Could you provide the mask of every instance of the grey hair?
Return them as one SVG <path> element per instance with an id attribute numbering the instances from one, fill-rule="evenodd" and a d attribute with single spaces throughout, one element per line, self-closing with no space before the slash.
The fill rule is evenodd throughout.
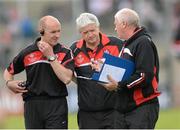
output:
<path id="1" fill-rule="evenodd" d="M 95 25 L 99 27 L 100 25 L 98 18 L 93 14 L 89 13 L 84 13 L 80 14 L 80 15 L 76 20 L 76 25 L 78 30 L 82 29 L 81 28 L 86 26 L 86 25 L 94 23 Z"/>
<path id="2" fill-rule="evenodd" d="M 127 22 L 127 24 L 135 27 L 139 27 L 140 25 L 140 20 L 139 16 L 136 11 L 133 10 L 128 8 L 124 8 L 120 10 L 115 14 L 114 18 L 115 17 L 118 21 L 123 21 Z"/>

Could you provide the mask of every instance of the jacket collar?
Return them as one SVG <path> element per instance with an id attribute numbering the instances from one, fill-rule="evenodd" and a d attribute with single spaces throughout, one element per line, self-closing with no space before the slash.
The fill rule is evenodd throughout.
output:
<path id="1" fill-rule="evenodd" d="M 98 53 L 104 46 L 110 42 L 110 39 L 107 37 L 108 36 L 102 33 L 98 34 L 100 35 L 100 42 L 97 48 L 96 53 L 97 55 Z M 79 49 L 90 58 L 87 51 L 86 46 L 86 44 L 84 40 L 82 39 L 81 39 L 77 42 L 76 47 Z"/>
<path id="2" fill-rule="evenodd" d="M 102 33 L 98 34 L 100 35 L 100 44 L 104 45 L 103 46 L 109 43 L 110 41 L 111 40 L 107 37 L 108 36 Z M 84 46 L 85 46 L 86 43 L 85 42 L 83 39 L 81 39 L 77 42 L 76 47 L 80 49 Z"/>
<path id="3" fill-rule="evenodd" d="M 133 41 L 139 37 L 143 35 L 148 35 L 150 37 L 147 32 L 146 28 L 145 27 L 141 27 L 137 29 L 136 29 L 134 34 L 127 40 L 126 41 L 127 44 L 129 44 Z"/>

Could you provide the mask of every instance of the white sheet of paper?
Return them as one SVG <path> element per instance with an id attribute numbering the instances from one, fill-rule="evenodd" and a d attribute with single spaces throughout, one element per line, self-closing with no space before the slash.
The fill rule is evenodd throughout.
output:
<path id="1" fill-rule="evenodd" d="M 110 75 L 114 80 L 118 82 L 121 81 L 125 72 L 125 69 L 123 68 L 121 68 L 107 64 L 105 64 L 102 71 L 100 76 L 99 79 L 100 81 L 105 82 L 109 82 L 107 78 L 107 75 Z"/>

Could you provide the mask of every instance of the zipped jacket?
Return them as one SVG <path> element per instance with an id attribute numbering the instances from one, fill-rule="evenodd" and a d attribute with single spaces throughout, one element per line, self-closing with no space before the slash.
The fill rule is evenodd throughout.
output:
<path id="1" fill-rule="evenodd" d="M 101 85 L 96 81 L 93 81 L 91 78 L 94 72 L 95 72 L 90 65 L 92 60 L 97 61 L 95 60 L 102 59 L 105 52 L 115 56 L 118 56 L 122 47 L 122 41 L 119 39 L 115 37 L 108 36 L 104 34 L 100 33 L 100 43 L 96 49 L 92 50 L 86 47 L 86 43 L 83 39 L 79 39 L 81 40 L 75 42 L 71 47 L 74 57 L 75 67 L 75 71 L 77 76 L 78 96 L 78 102 L 79 108 L 80 110 L 89 111 L 101 111 L 111 109 L 113 109 L 115 104 L 115 92 L 110 92 L 108 91 Z"/>
<path id="2" fill-rule="evenodd" d="M 134 72 L 129 79 L 119 82 L 118 91 L 118 98 L 119 96 L 116 106 L 116 108 L 121 111 L 127 111 L 132 109 L 138 106 L 148 102 L 157 101 L 157 97 L 158 95 L 159 97 L 160 93 L 158 90 L 159 72 L 159 60 L 157 50 L 155 45 L 152 40 L 150 36 L 147 32 L 145 28 L 142 27 L 138 29 L 137 30 L 133 36 L 126 41 L 125 42 L 123 46 L 122 53 L 121 57 L 131 61 L 135 63 L 135 68 Z"/>

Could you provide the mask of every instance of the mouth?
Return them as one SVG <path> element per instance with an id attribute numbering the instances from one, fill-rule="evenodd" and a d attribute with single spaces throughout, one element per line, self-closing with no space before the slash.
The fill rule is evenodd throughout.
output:
<path id="1" fill-rule="evenodd" d="M 87 40 L 92 41 L 93 41 L 97 38 L 94 37 L 92 37 Z"/>
<path id="2" fill-rule="evenodd" d="M 59 38 L 54 38 L 51 40 L 55 41 L 58 41 Z"/>

